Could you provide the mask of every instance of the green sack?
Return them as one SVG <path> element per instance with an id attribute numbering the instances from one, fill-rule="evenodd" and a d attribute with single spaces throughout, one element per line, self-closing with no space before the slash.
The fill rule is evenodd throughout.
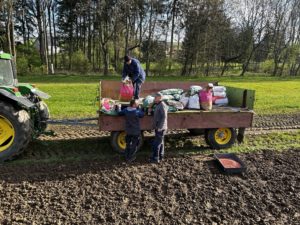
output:
<path id="1" fill-rule="evenodd" d="M 118 112 L 117 111 L 113 109 L 114 110 L 109 110 L 101 109 L 100 111 L 105 114 L 108 115 L 114 116 L 118 116 Z"/>
<path id="2" fill-rule="evenodd" d="M 162 100 L 166 102 L 169 100 L 174 100 L 174 96 L 172 95 L 163 95 Z"/>
<path id="3" fill-rule="evenodd" d="M 143 108 L 148 108 L 149 106 L 150 105 L 154 103 L 154 97 L 150 95 L 148 95 L 145 99 L 144 97 L 143 104 Z"/>
<path id="4" fill-rule="evenodd" d="M 169 106 L 168 108 L 168 112 L 176 112 L 179 110 L 174 106 Z"/>
<path id="5" fill-rule="evenodd" d="M 175 94 L 174 95 L 173 94 L 174 100 L 179 101 L 180 100 L 182 95 L 180 94 Z"/>
<path id="6" fill-rule="evenodd" d="M 192 96 L 196 94 L 200 94 L 199 93 L 203 88 L 202 87 L 197 85 L 194 85 L 190 87 L 189 92 L 190 96 Z"/>

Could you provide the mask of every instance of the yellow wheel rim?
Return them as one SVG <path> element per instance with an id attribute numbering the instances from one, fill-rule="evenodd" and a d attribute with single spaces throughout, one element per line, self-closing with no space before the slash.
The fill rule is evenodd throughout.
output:
<path id="1" fill-rule="evenodd" d="M 15 136 L 15 132 L 14 128 L 8 119 L 7 119 L 3 116 L 0 115 L 0 152 L 7 150 L 13 143 L 14 141 Z"/>
<path id="2" fill-rule="evenodd" d="M 126 137 L 125 139 L 126 135 L 126 132 L 122 131 L 124 132 L 120 132 L 117 139 L 118 146 L 123 150 L 125 151 L 126 145 Z"/>
<path id="3" fill-rule="evenodd" d="M 231 141 L 232 135 L 232 131 L 228 128 L 219 128 L 215 133 L 215 141 L 218 142 L 216 143 L 220 145 L 224 145 L 228 143 L 229 143 L 230 139 Z"/>

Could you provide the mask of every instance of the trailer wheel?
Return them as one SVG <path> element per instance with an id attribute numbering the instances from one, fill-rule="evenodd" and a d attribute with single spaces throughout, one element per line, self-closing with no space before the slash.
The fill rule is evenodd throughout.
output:
<path id="1" fill-rule="evenodd" d="M 232 128 L 218 128 L 216 129 L 210 129 L 206 130 L 205 135 L 205 140 L 208 145 L 213 149 L 222 149 L 229 148 L 235 143 L 236 139 L 236 131 Z"/>
<path id="2" fill-rule="evenodd" d="M 126 136 L 126 132 L 124 131 L 113 131 L 115 132 L 111 132 L 111 145 L 114 151 L 121 154 L 124 154 L 126 146 L 126 142 L 125 138 Z M 138 148 L 138 150 L 140 150 L 143 144 L 143 136 L 141 132 L 140 138 L 140 142 Z"/>

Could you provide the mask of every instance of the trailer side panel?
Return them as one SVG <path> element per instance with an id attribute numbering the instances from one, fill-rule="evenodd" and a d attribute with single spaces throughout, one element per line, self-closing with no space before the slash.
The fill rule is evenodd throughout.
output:
<path id="1" fill-rule="evenodd" d="M 168 113 L 168 125 L 169 129 L 191 129 L 220 128 L 225 127 L 240 128 L 244 128 L 251 127 L 252 122 L 253 114 L 252 112 L 201 112 L 197 113 Z M 99 118 L 100 131 L 121 131 L 125 129 L 125 121 L 124 117 L 120 117 L 104 115 L 101 115 Z M 151 116 L 146 116 L 141 119 L 141 130 L 151 130 L 153 117 Z"/>

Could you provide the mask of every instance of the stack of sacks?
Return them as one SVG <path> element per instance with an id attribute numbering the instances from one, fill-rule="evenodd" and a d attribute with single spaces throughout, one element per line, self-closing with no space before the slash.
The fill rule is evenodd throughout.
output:
<path id="1" fill-rule="evenodd" d="M 169 112 L 174 112 L 179 110 L 183 110 L 184 108 L 183 104 L 179 101 L 183 92 L 183 90 L 181 89 L 177 89 L 173 88 L 175 89 L 168 89 L 160 91 L 159 94 L 160 92 L 163 96 L 162 98 L 165 103 L 169 106 Z M 154 96 L 150 95 L 143 100 L 143 107 L 146 108 L 147 108 L 154 103 Z"/>
<path id="2" fill-rule="evenodd" d="M 200 109 L 199 93 L 202 89 L 202 87 L 200 86 L 194 85 L 190 87 L 189 92 L 190 95 L 188 103 L 188 108 L 191 109 Z"/>
<path id="3" fill-rule="evenodd" d="M 228 105 L 228 101 L 229 103 L 226 93 L 226 87 L 222 86 L 214 86 L 213 89 L 213 102 L 214 104 L 219 106 Z"/>
<path id="4" fill-rule="evenodd" d="M 170 95 L 174 96 L 174 99 L 177 95 L 181 95 L 183 92 L 183 90 L 181 89 L 172 88 L 174 89 L 169 89 L 163 90 L 158 93 L 161 93 L 163 95 Z"/>

